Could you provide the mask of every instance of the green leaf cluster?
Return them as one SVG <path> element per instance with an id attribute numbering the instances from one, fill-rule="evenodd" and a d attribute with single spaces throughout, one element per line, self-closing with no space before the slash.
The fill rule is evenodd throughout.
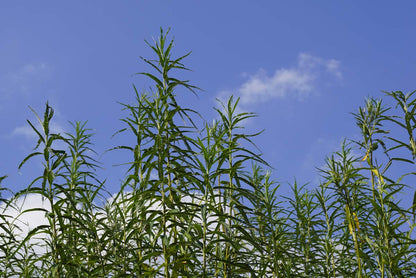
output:
<path id="1" fill-rule="evenodd" d="M 176 99 L 177 94 L 198 93 L 199 88 L 175 77 L 177 71 L 188 70 L 182 62 L 189 54 L 173 59 L 173 40 L 168 40 L 168 32 L 161 31 L 160 36 L 152 43 L 148 43 L 156 59 L 141 58 L 153 71 L 139 73 L 155 84 L 148 91 L 141 93 L 134 86 L 135 102 L 130 104 L 121 104 L 127 115 L 121 121 L 123 126 L 115 133 L 129 136 L 131 144 L 119 144 L 108 151 L 125 152 L 127 158 L 123 165 L 127 169 L 116 194 L 106 192 L 106 181 L 97 174 L 100 167 L 92 142 L 93 135 L 85 122 L 72 122 L 73 132 L 62 134 L 51 133 L 50 126 L 55 111 L 47 104 L 42 119 L 33 110 L 38 123 L 27 122 L 38 137 L 33 153 L 24 158 L 19 168 L 25 167 L 35 156 L 42 160 L 43 170 L 23 190 L 13 193 L 13 198 L 0 198 L 0 277 L 332 277 L 416 277 L 415 240 L 416 192 L 411 207 L 401 204 L 400 195 L 409 185 L 415 172 L 400 165 L 415 166 L 416 146 L 413 131 L 416 125 L 416 100 L 413 93 L 386 92 L 384 96 L 398 105 L 385 106 L 382 99 L 369 98 L 353 115 L 361 135 L 361 139 L 344 141 L 339 150 L 327 157 L 325 166 L 320 169 L 321 183 L 314 185 L 289 184 L 292 193 L 288 196 L 279 195 L 281 184 L 271 178 L 270 166 L 262 158 L 254 142 L 256 135 L 244 133 L 244 121 L 256 115 L 238 111 L 238 99 L 230 98 L 216 110 L 218 120 L 196 127 L 198 112 L 181 106 Z M 43 214 L 47 222 L 25 232 L 18 217 L 35 212 Z M 44 206 L 21 210 L 18 201 L 33 195 L 42 197 Z M 1 176 L 0 183 L 6 181 L 6 176 Z M 8 190 L 0 186 L 0 194 Z M 10 211 L 18 211 L 17 218 Z"/>

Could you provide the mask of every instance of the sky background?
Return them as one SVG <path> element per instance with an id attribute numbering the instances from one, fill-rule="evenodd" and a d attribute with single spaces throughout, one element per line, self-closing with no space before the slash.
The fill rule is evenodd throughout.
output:
<path id="1" fill-rule="evenodd" d="M 175 39 L 174 55 L 179 56 L 193 51 L 183 63 L 193 71 L 180 75 L 204 90 L 197 97 L 189 93 L 177 92 L 181 105 L 199 111 L 209 123 L 216 116 L 212 108 L 217 106 L 216 98 L 224 99 L 232 94 L 241 98 L 241 110 L 258 113 L 258 117 L 245 124 L 248 132 L 266 130 L 254 141 L 263 153 L 263 157 L 274 168 L 273 177 L 280 182 L 317 183 L 319 177 L 315 167 L 322 167 L 326 156 L 339 149 L 344 138 L 358 139 L 359 133 L 351 114 L 361 106 L 367 96 L 382 97 L 381 91 L 399 90 L 406 92 L 416 89 L 415 25 L 416 3 L 411 1 L 306 1 L 125 1 L 1 1 L 0 7 L 0 175 L 10 175 L 3 185 L 15 191 L 24 188 L 28 181 L 41 174 L 41 166 L 31 162 L 19 172 L 17 166 L 36 144 L 36 138 L 26 123 L 26 119 L 36 121 L 28 105 L 42 115 L 46 101 L 55 109 L 54 130 L 60 132 L 71 131 L 68 121 L 88 121 L 88 125 L 94 132 L 95 150 L 101 154 L 107 149 L 125 142 L 120 138 L 110 138 L 122 125 L 119 119 L 125 115 L 117 102 L 130 103 L 134 101 L 133 83 L 141 91 L 153 84 L 133 73 L 151 70 L 138 57 L 154 57 L 144 41 L 158 36 L 160 27 L 171 28 L 171 34 Z M 115 193 L 126 168 L 110 166 L 130 160 L 124 153 L 102 155 L 101 160 L 105 169 L 102 178 L 108 178 L 107 188 Z"/>

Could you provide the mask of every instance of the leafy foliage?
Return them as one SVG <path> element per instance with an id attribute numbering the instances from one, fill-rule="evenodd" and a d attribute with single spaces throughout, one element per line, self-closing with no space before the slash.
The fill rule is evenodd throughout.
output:
<path id="1" fill-rule="evenodd" d="M 38 137 L 34 152 L 25 157 L 19 167 L 23 167 L 35 157 L 41 157 L 44 169 L 25 189 L 15 193 L 13 198 L 0 198 L 0 273 L 2 277 L 298 277 L 412 277 L 416 275 L 415 225 L 416 195 L 411 207 L 403 206 L 397 196 L 408 186 L 403 181 L 415 172 L 402 172 L 397 179 L 390 175 L 391 168 L 404 163 L 415 165 L 416 147 L 413 131 L 416 125 L 416 100 L 413 93 L 387 92 L 385 96 L 397 103 L 397 107 L 385 107 L 382 100 L 368 99 L 353 116 L 362 136 L 360 140 L 344 142 L 340 150 L 326 158 L 326 166 L 321 169 L 322 182 L 315 187 L 293 183 L 291 196 L 279 196 L 280 184 L 272 180 L 268 164 L 261 157 L 254 143 L 255 134 L 246 134 L 242 128 L 244 120 L 256 116 L 251 113 L 237 113 L 238 99 L 231 98 L 217 110 L 218 120 L 201 128 L 194 124 L 197 112 L 180 106 L 176 99 L 178 93 L 197 93 L 199 88 L 173 76 L 173 71 L 187 70 L 182 61 L 190 54 L 172 59 L 173 42 L 162 29 L 158 40 L 149 45 L 156 56 L 155 60 L 142 58 L 154 71 L 137 73 L 149 78 L 156 85 L 148 92 L 140 93 L 134 88 L 136 98 L 134 104 L 121 104 L 128 115 L 122 121 L 123 127 L 114 134 L 126 133 L 133 138 L 134 143 L 117 146 L 110 150 L 128 152 L 127 171 L 119 191 L 111 196 L 105 189 L 105 181 L 96 175 L 100 164 L 93 158 L 92 133 L 85 123 L 73 122 L 73 133 L 51 134 L 50 125 L 55 111 L 47 104 L 42 119 L 34 112 L 39 125 L 28 122 Z M 44 214 L 48 224 L 38 226 L 25 233 L 18 217 L 11 216 L 10 211 L 18 211 L 20 216 L 36 211 Z M 34 195 L 41 196 L 47 205 L 21 211 L 17 205 L 19 200 Z"/>

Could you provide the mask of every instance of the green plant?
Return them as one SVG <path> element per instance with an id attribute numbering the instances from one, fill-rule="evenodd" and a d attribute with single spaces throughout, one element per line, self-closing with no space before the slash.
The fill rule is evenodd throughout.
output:
<path id="1" fill-rule="evenodd" d="M 150 46 L 156 59 L 142 59 L 154 71 L 138 73 L 148 78 L 155 86 L 140 94 L 134 86 L 135 103 L 121 105 L 127 114 L 122 120 L 123 127 L 115 134 L 125 133 L 132 139 L 131 144 L 123 143 L 110 150 L 126 152 L 130 157 L 122 165 L 127 168 L 118 192 L 110 194 L 105 188 L 105 180 L 97 175 L 99 163 L 94 157 L 91 130 L 82 122 L 73 123 L 73 133 L 56 134 L 49 131 L 54 111 L 47 103 L 43 118 L 35 114 L 38 124 L 27 121 L 39 138 L 34 150 L 18 167 L 26 166 L 35 156 L 43 161 L 43 170 L 25 189 L 15 193 L 12 198 L 0 198 L 0 276 L 6 277 L 311 277 L 415 277 L 416 261 L 414 226 L 415 200 L 409 209 L 400 203 L 399 195 L 406 187 L 405 178 L 413 176 L 414 172 L 393 173 L 391 169 L 400 163 L 414 163 L 415 149 L 413 130 L 416 125 L 416 101 L 411 93 L 406 95 L 400 92 L 385 93 L 399 106 L 399 114 L 388 114 L 398 111 L 392 106 L 384 106 L 382 101 L 369 98 L 354 116 L 361 135 L 361 140 L 344 142 L 339 150 L 326 159 L 326 166 L 319 170 L 323 179 L 314 188 L 312 184 L 300 186 L 294 182 L 291 196 L 281 196 L 279 190 L 283 185 L 272 179 L 270 167 L 262 158 L 254 143 L 256 134 L 246 134 L 243 129 L 244 121 L 256 115 L 249 113 L 237 113 L 239 99 L 230 98 L 217 109 L 218 119 L 201 127 L 196 126 L 197 111 L 182 107 L 175 97 L 180 93 L 197 93 L 199 89 L 188 82 L 175 77 L 176 71 L 187 70 L 182 61 L 190 54 L 173 58 L 173 42 L 162 29 L 159 38 Z M 39 225 L 25 234 L 19 216 L 34 212 L 44 213 L 47 224 Z M 31 196 L 40 196 L 46 205 L 19 211 L 19 202 Z M 396 130 L 405 130 L 404 140 Z M 401 150 L 410 151 L 410 155 L 403 154 Z"/>

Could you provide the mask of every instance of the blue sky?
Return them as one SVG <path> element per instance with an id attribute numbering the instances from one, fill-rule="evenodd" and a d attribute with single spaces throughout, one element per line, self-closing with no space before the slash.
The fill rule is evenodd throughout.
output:
<path id="1" fill-rule="evenodd" d="M 88 121 L 88 126 L 94 130 L 95 149 L 100 153 L 123 142 L 110 137 L 121 125 L 120 118 L 124 115 L 118 102 L 128 103 L 134 101 L 133 82 L 139 90 L 152 85 L 148 81 L 132 74 L 150 69 L 140 60 L 139 56 L 148 57 L 152 53 L 143 41 L 159 35 L 159 27 L 170 28 L 176 43 L 174 52 L 177 56 L 193 51 L 185 63 L 192 71 L 183 76 L 204 90 L 198 97 L 188 94 L 178 96 L 182 105 L 200 111 L 207 121 L 211 121 L 215 115 L 212 108 L 216 106 L 216 98 L 223 98 L 231 94 L 241 97 L 241 110 L 256 112 L 260 116 L 246 124 L 247 131 L 266 130 L 255 141 L 264 154 L 264 159 L 274 167 L 274 177 L 282 183 L 293 182 L 295 177 L 301 183 L 317 181 L 318 177 L 315 168 L 323 165 L 325 156 L 338 149 L 344 138 L 359 138 L 351 113 L 362 105 L 366 96 L 382 96 L 381 91 L 401 90 L 407 92 L 415 89 L 416 61 L 414 50 L 416 3 L 409 1 L 392 2 L 388 1 L 111 1 L 3 1 L 0 5 L 0 175 L 10 175 L 4 184 L 14 190 L 22 188 L 27 179 L 33 179 L 37 165 L 24 167 L 19 175 L 17 165 L 35 146 L 34 138 L 28 131 L 26 119 L 34 120 L 28 104 L 42 115 L 45 102 L 49 102 L 56 110 L 55 131 L 70 131 L 69 121 Z M 109 191 L 116 191 L 125 169 L 110 166 L 131 159 L 120 154 L 102 155 Z"/>

